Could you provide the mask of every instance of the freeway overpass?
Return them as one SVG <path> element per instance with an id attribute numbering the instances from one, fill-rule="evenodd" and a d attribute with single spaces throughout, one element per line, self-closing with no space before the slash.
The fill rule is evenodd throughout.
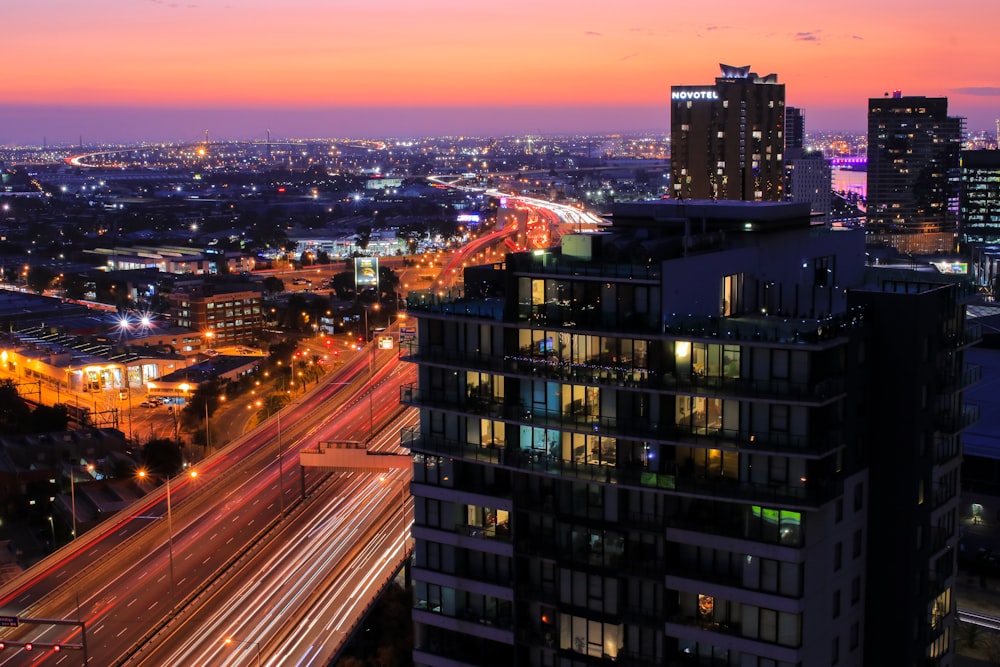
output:
<path id="1" fill-rule="evenodd" d="M 221 635 L 255 644 L 263 664 L 320 664 L 336 650 L 409 551 L 408 477 L 398 472 L 381 475 L 341 475 L 301 469 L 297 464 L 299 449 L 339 437 L 364 438 L 384 424 L 416 418 L 398 405 L 398 386 L 414 379 L 415 371 L 390 351 L 373 351 L 374 365 L 362 354 L 258 428 L 200 464 L 197 477 L 178 477 L 35 566 L 0 590 L 0 616 L 79 620 L 83 626 L 32 624 L 3 628 L 0 639 L 8 643 L 0 653 L 0 665 L 89 664 L 93 665 L 216 664 L 209 662 L 157 662 L 165 651 L 176 651 L 181 637 L 186 651 L 232 650 Z M 301 635 L 303 614 L 326 621 L 328 629 Z M 392 429 L 390 440 L 379 447 L 398 447 L 398 429 Z M 56 651 L 54 645 L 81 646 L 75 651 Z M 209 644 L 191 648 L 195 637 Z M 33 643 L 30 653 L 16 643 Z"/>

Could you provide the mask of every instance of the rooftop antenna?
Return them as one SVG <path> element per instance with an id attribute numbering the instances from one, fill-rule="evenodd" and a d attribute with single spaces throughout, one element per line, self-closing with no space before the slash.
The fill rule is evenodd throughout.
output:
<path id="1" fill-rule="evenodd" d="M 209 142 L 209 131 L 207 128 L 204 132 L 204 138 L 205 136 L 204 143 L 207 145 Z"/>

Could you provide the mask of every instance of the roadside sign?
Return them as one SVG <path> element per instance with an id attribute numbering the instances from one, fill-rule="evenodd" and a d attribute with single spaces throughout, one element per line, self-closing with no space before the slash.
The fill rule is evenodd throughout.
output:
<path id="1" fill-rule="evenodd" d="M 380 336 L 378 340 L 378 349 L 394 349 L 394 340 L 392 336 Z"/>
<path id="2" fill-rule="evenodd" d="M 0 616 L 0 627 L 17 627 L 19 624 L 19 616 L 5 616 Z"/>
<path id="3" fill-rule="evenodd" d="M 400 327 L 400 334 L 401 340 L 413 340 L 416 335 L 416 327 L 412 326 L 408 326 L 404 327 Z"/>

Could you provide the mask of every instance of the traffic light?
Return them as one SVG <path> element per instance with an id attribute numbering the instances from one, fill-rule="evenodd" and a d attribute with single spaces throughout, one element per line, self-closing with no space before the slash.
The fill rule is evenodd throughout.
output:
<path id="1" fill-rule="evenodd" d="M 332 340 L 328 338 L 325 341 L 326 346 L 331 346 L 332 342 Z"/>
<path id="2" fill-rule="evenodd" d="M 0 650 L 2 650 L 6 647 L 5 642 L 1 641 L 0 642 Z"/>
<path id="3" fill-rule="evenodd" d="M 52 646 L 54 652 L 60 652 L 61 650 L 61 645 L 59 644 L 54 644 L 53 647 Z"/>
<path id="4" fill-rule="evenodd" d="M 29 642 L 29 643 L 24 644 L 24 650 L 29 651 L 33 650 L 33 644 Z"/>

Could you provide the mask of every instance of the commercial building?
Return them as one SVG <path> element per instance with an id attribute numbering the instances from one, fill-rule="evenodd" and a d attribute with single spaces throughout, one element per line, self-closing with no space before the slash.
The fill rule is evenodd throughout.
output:
<path id="1" fill-rule="evenodd" d="M 805 118 L 802 110 L 796 107 L 787 106 L 785 110 L 785 158 L 787 159 L 799 157 L 805 146 Z"/>
<path id="2" fill-rule="evenodd" d="M 963 248 L 969 244 L 1000 244 L 1000 150 L 967 150 L 961 152 L 960 207 L 960 242 Z"/>
<path id="3" fill-rule="evenodd" d="M 964 123 L 962 118 L 948 116 L 947 98 L 931 98 L 920 96 L 904 96 L 898 91 L 891 96 L 870 99 L 868 110 L 867 199 L 866 226 L 870 233 L 905 252 L 952 251 L 957 226 L 959 157 Z"/>
<path id="4" fill-rule="evenodd" d="M 711 86 L 672 86 L 671 91 L 671 163 L 672 195 L 679 199 L 779 201 L 784 198 L 784 148 L 785 90 L 774 73 L 761 77 L 746 67 L 721 66 L 722 74 Z"/>
<path id="5" fill-rule="evenodd" d="M 935 274 L 881 273 L 864 265 L 864 234 L 812 224 L 805 204 L 672 201 L 617 205 L 608 233 L 564 235 L 561 247 L 507 255 L 505 263 L 470 269 L 462 297 L 411 293 L 407 305 L 420 324 L 408 358 L 418 365 L 418 383 L 402 388 L 402 403 L 420 408 L 420 425 L 403 436 L 414 457 L 415 665 L 704 665 L 788 667 L 822 665 L 951 666 L 960 432 L 975 416 L 961 398 L 971 380 L 962 352 L 976 337 L 964 322 L 965 285 Z"/>
<path id="6" fill-rule="evenodd" d="M 210 346 L 224 346 L 255 343 L 262 328 L 262 288 L 256 283 L 206 283 L 177 285 L 172 293 L 166 294 L 170 309 L 170 314 L 177 325 L 203 333 Z"/>
<path id="7" fill-rule="evenodd" d="M 808 203 L 815 222 L 829 222 L 832 206 L 832 171 L 830 163 L 820 151 L 809 151 L 804 147 L 805 125 L 805 117 L 801 110 L 795 107 L 786 107 L 786 141 L 784 154 L 786 169 L 786 197 L 788 201 Z"/>

